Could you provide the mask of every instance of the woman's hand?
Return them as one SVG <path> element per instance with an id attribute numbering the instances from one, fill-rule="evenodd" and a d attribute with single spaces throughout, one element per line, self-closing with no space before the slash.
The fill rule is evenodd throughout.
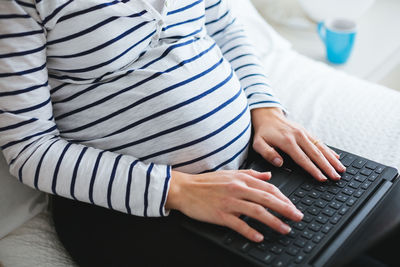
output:
<path id="1" fill-rule="evenodd" d="M 241 215 L 246 215 L 255 219 L 269 226 L 280 233 L 285 234 L 290 233 L 290 227 L 275 216 L 270 213 L 266 208 L 277 212 L 291 220 L 300 221 L 303 215 L 275 186 L 267 182 L 271 177 L 270 172 L 262 173 L 252 170 L 237 170 L 235 171 L 220 171 L 196 175 L 192 175 L 175 171 L 172 171 L 172 175 L 169 192 L 166 205 L 166 209 L 176 209 L 188 216 L 198 220 L 228 227 L 241 234 L 247 238 L 255 242 L 259 242 L 263 240 L 263 236 L 238 217 Z"/>
<path id="2" fill-rule="evenodd" d="M 274 148 L 275 147 L 280 149 L 289 155 L 294 161 L 308 172 L 315 178 L 320 181 L 328 180 L 324 173 L 332 179 L 337 180 L 341 178 L 338 172 L 344 172 L 345 168 L 338 159 L 338 155 L 324 144 L 316 139 L 302 127 L 286 119 L 281 109 L 277 108 L 260 108 L 251 110 L 254 130 L 254 137 L 253 146 L 254 150 L 264 157 L 268 161 L 274 165 L 280 167 L 283 163 L 283 159 Z"/>

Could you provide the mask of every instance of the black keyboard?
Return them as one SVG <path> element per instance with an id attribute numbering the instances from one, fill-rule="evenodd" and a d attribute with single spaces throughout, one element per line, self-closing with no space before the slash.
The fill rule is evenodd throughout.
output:
<path id="1" fill-rule="evenodd" d="M 248 217 L 243 218 L 246 222 L 264 235 L 264 241 L 260 243 L 251 242 L 233 231 L 229 232 L 224 238 L 223 242 L 225 246 L 238 251 L 245 256 L 249 256 L 256 265 L 281 266 L 312 265 L 312 260 L 318 252 L 317 247 L 321 248 L 341 229 L 368 196 L 372 194 L 379 184 L 381 179 L 380 174 L 384 171 L 385 166 L 345 152 L 339 152 L 341 161 L 347 168 L 346 172 L 341 174 L 341 178 L 338 182 L 330 181 L 321 183 L 311 179 L 298 186 L 288 197 L 304 215 L 302 221 L 298 222 L 290 221 L 273 212 L 276 215 L 291 226 L 292 230 L 288 235 L 281 235 L 262 223 Z"/>

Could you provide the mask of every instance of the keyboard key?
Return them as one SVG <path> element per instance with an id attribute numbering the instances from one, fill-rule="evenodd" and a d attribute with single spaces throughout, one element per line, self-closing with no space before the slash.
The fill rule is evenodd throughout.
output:
<path id="1" fill-rule="evenodd" d="M 354 190 L 349 188 L 345 188 L 341 191 L 345 194 L 351 196 L 354 192 Z"/>
<path id="2" fill-rule="evenodd" d="M 291 242 L 291 241 L 288 237 L 284 236 L 283 238 L 280 238 L 278 242 L 283 245 L 286 246 L 288 246 Z"/>
<path id="3" fill-rule="evenodd" d="M 240 250 L 244 253 L 248 252 L 252 247 L 251 243 L 249 242 L 248 242 L 244 243 L 244 244 L 240 246 Z"/>
<path id="4" fill-rule="evenodd" d="M 307 227 L 310 229 L 315 232 L 317 232 L 321 229 L 321 225 L 317 223 L 312 223 Z"/>
<path id="5" fill-rule="evenodd" d="M 305 230 L 302 234 L 301 236 L 305 238 L 310 240 L 310 238 L 311 240 L 314 234 L 312 232 Z"/>
<path id="6" fill-rule="evenodd" d="M 319 233 L 315 235 L 313 239 L 314 244 L 315 243 L 319 243 L 323 238 L 325 236 L 321 233 Z"/>
<path id="7" fill-rule="evenodd" d="M 320 210 L 319 209 L 314 207 L 310 207 L 307 211 L 311 214 L 315 216 L 315 215 L 319 214 Z"/>
<path id="8" fill-rule="evenodd" d="M 372 169 L 370 170 L 375 170 L 378 166 L 379 165 L 371 161 L 370 161 L 364 166 L 367 168 Z"/>
<path id="9" fill-rule="evenodd" d="M 258 249 L 252 249 L 251 251 L 250 249 L 249 255 L 267 264 L 271 264 L 275 257 L 273 254 L 269 253 L 265 253 L 265 252 Z"/>
<path id="10" fill-rule="evenodd" d="M 364 168 L 359 172 L 362 174 L 366 176 L 369 176 L 372 172 L 372 170 L 365 168 Z"/>
<path id="11" fill-rule="evenodd" d="M 358 198 L 362 196 L 361 195 L 365 192 L 363 191 L 365 190 L 359 189 L 354 193 L 353 197 L 354 196 Z"/>
<path id="12" fill-rule="evenodd" d="M 349 181 L 352 180 L 353 176 L 347 173 L 346 173 L 342 175 L 341 180 Z"/>
<path id="13" fill-rule="evenodd" d="M 310 243 L 305 246 L 303 251 L 307 253 L 311 252 L 315 246 L 314 244 Z"/>
<path id="14" fill-rule="evenodd" d="M 309 197 L 305 197 L 302 201 L 302 203 L 308 206 L 311 206 L 314 202 L 314 200 L 313 199 Z"/>
<path id="15" fill-rule="evenodd" d="M 295 223 L 293 226 L 295 228 L 299 230 L 303 230 L 306 226 L 306 225 L 305 223 L 300 221 L 300 222 Z"/>
<path id="16" fill-rule="evenodd" d="M 292 228 L 290 232 L 289 232 L 287 236 L 293 239 L 294 238 L 296 237 L 298 232 L 296 232 L 298 231 Z"/>
<path id="17" fill-rule="evenodd" d="M 351 165 L 355 159 L 355 156 L 351 155 L 346 155 L 342 160 L 342 164 L 347 167 Z"/>
<path id="18" fill-rule="evenodd" d="M 341 188 L 345 187 L 347 183 L 347 182 L 343 180 L 340 180 L 336 182 L 336 186 L 340 187 Z"/>
<path id="19" fill-rule="evenodd" d="M 263 242 L 261 244 L 260 242 L 257 246 L 257 248 L 263 251 L 266 251 L 268 248 L 267 244 Z"/>
<path id="20" fill-rule="evenodd" d="M 274 267 L 282 267 L 287 265 L 289 260 L 288 258 L 280 258 L 282 259 L 277 259 L 273 264 Z"/>
<path id="21" fill-rule="evenodd" d="M 297 239 L 294 243 L 295 245 L 301 248 L 303 248 L 306 244 L 307 243 L 306 240 L 302 239 Z"/>
<path id="22" fill-rule="evenodd" d="M 321 185 L 317 186 L 316 185 L 315 189 L 321 192 L 325 192 L 327 190 L 327 186 Z"/>
<path id="23" fill-rule="evenodd" d="M 375 181 L 378 176 L 378 174 L 373 173 L 369 176 L 368 180 L 373 182 L 374 181 Z"/>
<path id="24" fill-rule="evenodd" d="M 311 197 L 315 199 L 319 198 L 320 197 L 320 193 L 314 190 L 310 192 L 309 195 Z"/>
<path id="25" fill-rule="evenodd" d="M 271 247 L 270 251 L 276 254 L 280 254 L 283 250 L 280 246 L 275 245 Z"/>
<path id="26" fill-rule="evenodd" d="M 322 193 L 322 199 L 329 201 L 331 201 L 333 199 L 334 195 L 328 193 L 324 193 L 323 195 Z"/>
<path id="27" fill-rule="evenodd" d="M 351 197 L 347 202 L 346 204 L 349 206 L 355 205 L 353 204 L 356 202 L 356 198 Z"/>
<path id="28" fill-rule="evenodd" d="M 322 212 L 324 214 L 330 217 L 334 215 L 335 214 L 335 210 L 329 208 L 325 208 Z"/>
<path id="29" fill-rule="evenodd" d="M 294 247 L 289 247 L 286 251 L 287 254 L 294 256 L 298 254 L 299 253 L 299 249 L 298 249 Z"/>
<path id="30" fill-rule="evenodd" d="M 360 183 L 356 181 L 352 181 L 349 183 L 349 187 L 356 189 L 358 189 L 361 183 Z"/>
<path id="31" fill-rule="evenodd" d="M 383 166 L 380 166 L 376 168 L 375 171 L 375 172 L 379 174 L 383 172 L 384 168 Z"/>
<path id="32" fill-rule="evenodd" d="M 232 244 L 235 239 L 235 234 L 230 234 L 225 238 L 224 243 L 228 245 Z"/>
<path id="33" fill-rule="evenodd" d="M 349 209 L 349 207 L 345 206 L 344 206 L 339 210 L 339 214 L 342 215 L 344 215 Z"/>
<path id="34" fill-rule="evenodd" d="M 324 225 L 322 228 L 322 232 L 324 233 L 328 233 L 331 229 L 333 227 L 330 225 Z"/>
<path id="35" fill-rule="evenodd" d="M 359 174 L 358 174 L 354 176 L 354 180 L 355 180 L 359 182 L 363 182 L 368 178 L 366 176 Z"/>
<path id="36" fill-rule="evenodd" d="M 341 216 L 340 215 L 336 215 L 332 217 L 330 221 L 332 224 L 336 224 L 341 218 Z"/>
<path id="37" fill-rule="evenodd" d="M 301 188 L 307 191 L 311 190 L 313 187 L 311 184 L 306 183 L 302 185 Z"/>
<path id="38" fill-rule="evenodd" d="M 346 201 L 349 197 L 343 194 L 340 194 L 336 196 L 336 199 L 341 202 L 346 202 Z"/>
<path id="39" fill-rule="evenodd" d="M 295 196 L 291 196 L 290 199 L 290 201 L 294 204 L 298 203 L 300 200 L 301 199 Z"/>
<path id="40" fill-rule="evenodd" d="M 304 255 L 298 255 L 297 257 L 296 255 L 294 262 L 298 264 L 300 264 L 304 259 Z"/>
<path id="41" fill-rule="evenodd" d="M 367 190 L 365 189 L 369 189 L 368 188 L 371 184 L 371 182 L 367 182 L 369 181 L 365 182 L 361 185 L 361 188 Z"/>
<path id="42" fill-rule="evenodd" d="M 340 190 L 340 188 L 336 187 L 330 187 L 328 190 L 328 192 L 335 194 L 337 194 Z"/>
<path id="43" fill-rule="evenodd" d="M 316 221 L 322 224 L 324 224 L 329 220 L 326 216 L 320 215 L 319 214 L 316 218 Z"/>
<path id="44" fill-rule="evenodd" d="M 315 202 L 315 206 L 319 207 L 320 208 L 324 208 L 327 204 L 329 202 L 327 202 L 323 200 L 318 200 Z"/>
<path id="45" fill-rule="evenodd" d="M 307 223 L 310 223 L 313 219 L 313 217 L 308 214 L 304 214 L 304 216 L 302 220 L 303 221 Z"/>
<path id="46" fill-rule="evenodd" d="M 304 212 L 307 208 L 308 207 L 304 205 L 300 203 L 301 204 L 296 204 L 297 209 L 301 211 L 302 212 Z"/>
<path id="47" fill-rule="evenodd" d="M 363 159 L 358 159 L 354 161 L 352 165 L 354 167 L 360 169 L 365 165 L 367 161 Z"/>
<path id="48" fill-rule="evenodd" d="M 330 205 L 328 205 L 332 208 L 337 210 L 338 209 L 343 205 L 339 202 L 333 201 L 332 201 Z"/>
<path id="49" fill-rule="evenodd" d="M 296 191 L 295 194 L 297 196 L 301 198 L 303 198 L 305 195 L 306 197 L 306 193 L 307 194 L 304 190 L 300 189 Z"/>
<path id="50" fill-rule="evenodd" d="M 348 167 L 346 170 L 346 172 L 350 174 L 355 175 L 358 173 L 358 170 L 352 167 Z"/>

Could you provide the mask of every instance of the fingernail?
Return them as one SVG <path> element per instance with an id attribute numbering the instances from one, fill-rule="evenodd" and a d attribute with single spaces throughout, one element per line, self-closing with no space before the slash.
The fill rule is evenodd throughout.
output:
<path id="1" fill-rule="evenodd" d="M 274 158 L 272 162 L 275 166 L 280 167 L 281 166 L 283 162 L 282 161 L 280 158 L 275 158 L 275 160 Z"/>
<path id="2" fill-rule="evenodd" d="M 334 169 L 332 172 L 332 177 L 333 175 L 336 179 L 340 179 L 341 177 Z"/>
<path id="3" fill-rule="evenodd" d="M 304 215 L 301 211 L 297 210 L 295 210 L 295 215 L 300 221 L 302 219 Z"/>
<path id="4" fill-rule="evenodd" d="M 279 227 L 281 228 L 281 232 L 285 234 L 290 232 L 291 230 L 291 229 L 288 225 L 284 224 L 283 224 Z"/>
<path id="5" fill-rule="evenodd" d="M 320 179 L 325 181 L 328 179 L 322 174 L 320 174 L 319 177 Z"/>
<path id="6" fill-rule="evenodd" d="M 344 172 L 346 171 L 346 167 L 342 164 L 341 165 L 341 171 Z"/>
<path id="7" fill-rule="evenodd" d="M 255 235 L 255 240 L 259 242 L 261 242 L 264 238 L 264 236 L 258 233 L 256 234 Z"/>

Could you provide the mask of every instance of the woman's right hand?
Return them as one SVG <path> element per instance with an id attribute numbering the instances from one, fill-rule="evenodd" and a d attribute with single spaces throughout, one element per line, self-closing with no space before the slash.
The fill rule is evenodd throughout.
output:
<path id="1" fill-rule="evenodd" d="M 241 215 L 245 215 L 255 219 L 267 225 L 273 229 L 285 235 L 291 231 L 290 227 L 268 211 L 266 208 L 277 212 L 291 220 L 298 221 L 302 219 L 303 215 L 278 188 L 267 182 L 271 177 L 271 173 L 267 172 L 263 173 L 252 170 L 233 170 L 231 171 L 220 171 L 194 175 L 173 171 L 166 206 L 167 209 L 175 209 L 194 219 L 228 227 L 255 242 L 259 242 L 263 240 L 262 234 L 253 229 L 245 222 L 238 217 Z"/>

